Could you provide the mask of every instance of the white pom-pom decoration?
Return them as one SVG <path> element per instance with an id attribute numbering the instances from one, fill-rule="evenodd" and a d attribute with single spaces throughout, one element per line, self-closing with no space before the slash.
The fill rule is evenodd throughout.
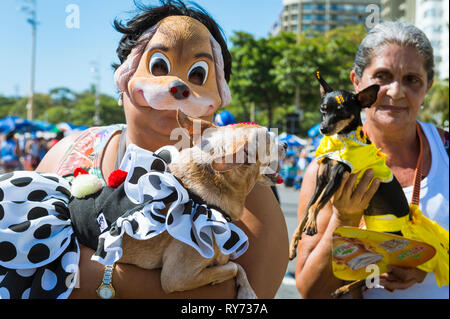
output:
<path id="1" fill-rule="evenodd" d="M 71 191 L 73 196 L 77 198 L 83 198 L 87 196 L 95 193 L 102 189 L 103 185 L 99 178 L 97 176 L 89 174 L 80 174 L 73 180 L 72 185 Z"/>

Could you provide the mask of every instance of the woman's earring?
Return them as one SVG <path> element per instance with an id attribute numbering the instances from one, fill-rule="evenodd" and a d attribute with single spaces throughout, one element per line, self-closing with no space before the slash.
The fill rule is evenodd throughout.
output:
<path id="1" fill-rule="evenodd" d="M 118 104 L 119 106 L 123 106 L 123 92 L 120 92 L 119 98 L 118 100 Z"/>

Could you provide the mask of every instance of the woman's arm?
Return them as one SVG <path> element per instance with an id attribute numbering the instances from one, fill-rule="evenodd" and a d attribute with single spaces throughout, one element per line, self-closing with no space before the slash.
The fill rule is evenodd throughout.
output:
<path id="1" fill-rule="evenodd" d="M 250 283 L 258 298 L 274 298 L 275 295 L 281 284 L 285 274 L 289 260 L 289 241 L 285 219 L 280 207 L 270 187 L 257 184 L 247 197 L 244 214 L 241 220 L 236 223 L 247 235 L 249 239 L 249 248 L 237 261 L 246 271 Z"/>
<path id="2" fill-rule="evenodd" d="M 342 281 L 334 277 L 331 266 L 332 233 L 338 225 L 335 217 L 331 222 L 332 212 L 331 204 L 327 204 L 320 212 L 317 217 L 317 233 L 314 237 L 303 234 L 301 239 L 298 244 L 296 271 L 296 284 L 302 298 L 330 298 L 330 293 L 342 285 Z M 308 167 L 304 176 L 299 198 L 298 211 L 298 220 L 300 223 L 305 214 L 308 203 L 314 192 L 316 184 L 316 177 L 318 166 L 314 160 Z"/>
<path id="3" fill-rule="evenodd" d="M 357 174 L 349 175 L 345 173 L 340 187 L 332 200 L 333 203 L 327 203 L 317 216 L 317 222 L 318 232 L 315 236 L 310 236 L 303 234 L 302 238 L 298 245 L 298 253 L 296 269 L 296 282 L 298 290 L 303 298 L 331 298 L 330 294 L 342 285 L 342 281 L 334 277 L 332 270 L 331 256 L 332 246 L 332 235 L 334 230 L 340 226 L 358 226 L 360 220 L 363 212 L 378 187 L 379 183 L 376 179 L 367 191 L 368 184 L 372 178 L 370 171 L 367 171 L 354 191 L 352 191 L 356 180 Z M 316 184 L 316 176 L 319 164 L 315 161 L 309 165 L 304 178 L 300 194 L 298 209 L 298 220 L 302 220 L 310 199 L 313 195 Z"/>
<path id="4" fill-rule="evenodd" d="M 36 169 L 37 172 L 55 173 L 60 162 L 70 147 L 72 146 L 76 139 L 82 132 L 76 132 L 64 138 L 60 141 L 53 147 L 49 150 L 41 161 Z"/>
<path id="5" fill-rule="evenodd" d="M 117 263 L 116 264 L 113 274 L 113 285 L 115 289 L 117 299 L 170 299 L 205 299 L 209 298 L 222 299 L 230 299 L 236 297 L 236 289 L 234 280 L 228 280 L 219 284 L 206 286 L 187 291 L 167 294 L 162 290 L 160 278 L 161 273 L 160 269 L 150 270 L 144 269 L 133 265 Z M 81 253 L 79 266 L 80 272 L 80 278 L 78 286 L 74 289 L 70 296 L 71 299 L 94 299 L 98 298 L 96 291 L 102 280 L 104 269 L 103 265 L 95 261 L 91 261 L 91 257 L 95 252 L 91 249 L 80 245 Z"/>

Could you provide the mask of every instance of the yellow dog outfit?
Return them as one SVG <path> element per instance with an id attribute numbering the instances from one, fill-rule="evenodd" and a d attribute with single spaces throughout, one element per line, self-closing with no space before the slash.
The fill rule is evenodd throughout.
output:
<path id="1" fill-rule="evenodd" d="M 449 284 L 449 232 L 436 223 L 422 214 L 417 204 L 412 203 L 410 206 L 410 214 L 402 217 L 398 217 L 392 214 L 370 216 L 364 215 L 364 219 L 365 225 L 368 230 L 383 232 L 396 232 L 401 231 L 404 237 L 424 242 L 431 245 L 435 248 L 436 252 L 435 256 L 431 259 L 417 268 L 426 272 L 434 272 L 437 284 L 441 287 Z M 380 152 L 373 143 L 369 144 L 365 135 L 363 134 L 361 125 L 356 130 L 346 134 L 336 134 L 332 136 L 324 136 L 315 154 L 319 163 L 326 157 L 343 163 L 349 166 L 352 173 L 358 173 L 357 184 L 361 178 L 364 172 L 368 169 L 372 169 L 374 177 L 385 183 L 392 181 L 393 177 L 392 171 L 386 164 L 386 154 Z"/>
<path id="2" fill-rule="evenodd" d="M 367 138 L 365 136 L 362 131 L 362 127 L 360 125 L 356 130 L 346 134 L 337 134 L 330 136 L 324 136 L 315 154 L 318 159 L 319 163 L 326 157 L 343 163 L 349 166 L 351 170 L 351 173 L 359 172 L 357 183 L 361 179 L 365 170 L 372 169 L 375 177 L 386 183 L 392 181 L 393 176 L 392 172 L 386 164 L 386 155 L 380 152 L 374 144 L 368 144 Z"/>

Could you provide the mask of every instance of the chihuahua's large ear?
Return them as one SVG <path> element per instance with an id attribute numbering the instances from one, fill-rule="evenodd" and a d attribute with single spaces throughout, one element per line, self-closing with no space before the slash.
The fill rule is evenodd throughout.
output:
<path id="1" fill-rule="evenodd" d="M 367 108 L 371 106 L 377 99 L 377 95 L 380 88 L 380 86 L 376 84 L 375 84 L 368 87 L 361 91 L 357 94 L 356 95 L 357 100 L 359 101 L 363 108 Z"/>
<path id="2" fill-rule="evenodd" d="M 327 93 L 334 91 L 329 85 L 321 76 L 319 71 L 317 69 L 316 73 L 316 77 L 320 84 L 320 89 L 321 95 L 323 98 L 326 94 Z"/>
<path id="3" fill-rule="evenodd" d="M 201 137 L 201 136 L 206 129 L 213 128 L 217 127 L 213 123 L 200 119 L 190 117 L 184 113 L 179 109 L 177 111 L 177 121 L 180 127 L 186 129 L 189 135 L 191 141 L 191 145 L 195 144 L 196 140 Z"/>
<path id="4" fill-rule="evenodd" d="M 211 166 L 215 171 L 222 172 L 228 171 L 240 166 L 248 163 L 248 154 L 246 150 L 248 146 L 246 143 L 236 147 L 233 153 L 217 158 L 216 158 L 211 162 Z"/>

